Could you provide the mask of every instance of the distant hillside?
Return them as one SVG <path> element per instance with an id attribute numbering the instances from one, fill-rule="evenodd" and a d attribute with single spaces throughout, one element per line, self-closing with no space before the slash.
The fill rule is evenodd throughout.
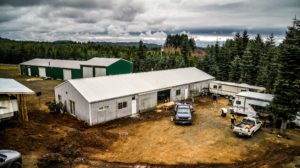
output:
<path id="1" fill-rule="evenodd" d="M 116 46 L 133 47 L 138 47 L 139 43 L 140 42 L 79 42 L 68 40 L 57 40 L 59 41 L 47 42 L 38 42 L 37 40 L 36 43 L 45 43 L 62 44 L 83 44 L 85 43 L 99 45 L 109 45 Z M 0 41 L 7 42 L 32 42 L 34 43 L 35 41 L 21 41 L 13 40 L 5 38 L 0 37 Z M 155 48 L 159 48 L 162 46 L 157 44 L 151 43 L 143 43 L 147 46 L 146 47 L 151 49 Z"/>

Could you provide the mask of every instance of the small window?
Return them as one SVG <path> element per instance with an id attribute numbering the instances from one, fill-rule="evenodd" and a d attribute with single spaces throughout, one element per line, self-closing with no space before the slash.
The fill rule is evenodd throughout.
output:
<path id="1" fill-rule="evenodd" d="M 134 97 L 133 95 L 132 100 L 135 100 L 135 96 Z"/>
<path id="2" fill-rule="evenodd" d="M 58 95 L 58 99 L 60 103 L 61 101 L 61 95 Z"/>
<path id="3" fill-rule="evenodd" d="M 244 92 L 248 90 L 242 89 L 241 92 Z"/>
<path id="4" fill-rule="evenodd" d="M 104 111 L 108 109 L 110 107 L 108 106 L 102 106 L 104 107 L 100 107 L 98 110 L 100 113 L 100 111 Z"/>
<path id="5" fill-rule="evenodd" d="M 242 104 L 241 103 L 241 101 L 237 100 L 236 103 L 238 105 Z"/>
<path id="6" fill-rule="evenodd" d="M 123 108 L 126 108 L 127 106 L 127 102 L 123 102 Z"/>
<path id="7" fill-rule="evenodd" d="M 220 89 L 223 87 L 220 85 L 219 88 Z"/>
<path id="8" fill-rule="evenodd" d="M 217 85 L 214 85 L 213 88 L 216 89 L 217 89 Z"/>
<path id="9" fill-rule="evenodd" d="M 177 90 L 176 91 L 176 96 L 180 95 L 181 94 L 181 90 L 179 89 Z"/>
<path id="10" fill-rule="evenodd" d="M 118 109 L 122 109 L 122 103 L 118 103 Z"/>

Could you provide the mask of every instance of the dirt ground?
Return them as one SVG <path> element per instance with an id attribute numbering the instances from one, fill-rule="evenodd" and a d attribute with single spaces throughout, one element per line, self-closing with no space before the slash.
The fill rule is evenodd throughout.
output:
<path id="1" fill-rule="evenodd" d="M 291 139 L 280 138 L 268 128 L 264 128 L 251 138 L 243 138 L 233 135 L 229 126 L 230 122 L 229 115 L 225 118 L 220 117 L 219 108 L 227 106 L 227 100 L 223 98 L 218 99 L 218 103 L 214 105 L 209 97 L 196 99 L 196 110 L 194 114 L 194 123 L 190 126 L 174 125 L 170 120 L 171 112 L 147 112 L 136 118 L 124 118 L 93 127 L 89 127 L 84 123 L 69 115 L 52 114 L 47 109 L 46 102 L 54 99 L 53 87 L 63 81 L 50 80 L 34 81 L 27 82 L 26 78 L 18 76 L 18 69 L 13 66 L 0 66 L 0 77 L 12 77 L 37 92 L 42 91 L 42 96 L 38 97 L 34 95 L 28 98 L 29 122 L 21 123 L 16 120 L 4 121 L 0 126 L 0 148 L 16 149 L 22 153 L 24 167 L 148 167 L 252 167 L 300 167 L 300 132 L 296 130 L 287 130 Z"/>

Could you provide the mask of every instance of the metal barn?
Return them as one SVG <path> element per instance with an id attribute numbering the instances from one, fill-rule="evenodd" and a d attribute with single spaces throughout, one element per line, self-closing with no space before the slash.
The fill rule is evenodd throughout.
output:
<path id="1" fill-rule="evenodd" d="M 30 76 L 49 77 L 56 79 L 62 79 L 64 80 L 75 79 L 93 77 L 120 74 L 132 73 L 133 69 L 132 63 L 126 60 L 117 58 L 93 58 L 89 60 L 85 61 L 71 60 L 46 59 L 41 59 L 37 58 L 22 63 L 20 64 L 21 74 L 22 75 Z"/>
<path id="2" fill-rule="evenodd" d="M 26 100 L 27 96 L 27 95 L 31 95 L 35 92 L 13 79 L 1 78 L 0 78 L 0 121 L 6 119 L 12 118 L 15 114 L 19 113 L 19 118 L 23 121 L 28 121 Z"/>
<path id="3" fill-rule="evenodd" d="M 208 89 L 209 83 L 215 79 L 214 77 L 196 68 L 184 68 L 168 70 L 146 72 L 121 75 L 108 76 L 93 78 L 89 78 L 73 80 L 69 80 L 55 87 L 55 100 L 64 104 L 68 112 L 91 125 L 98 124 L 118 118 L 135 114 L 135 113 L 147 111 L 155 108 L 159 102 L 164 100 L 177 101 L 189 98 L 191 91 L 200 93 L 200 91 L 204 88 Z"/>

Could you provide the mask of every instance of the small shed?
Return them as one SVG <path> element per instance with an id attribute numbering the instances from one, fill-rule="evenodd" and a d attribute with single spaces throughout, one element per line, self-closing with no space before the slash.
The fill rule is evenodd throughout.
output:
<path id="1" fill-rule="evenodd" d="M 55 100 L 64 104 L 68 112 L 91 125 L 101 123 L 125 116 L 134 115 L 139 112 L 144 112 L 155 108 L 158 103 L 166 101 L 178 101 L 187 99 L 191 96 L 190 91 L 201 93 L 202 89 L 208 89 L 209 83 L 215 79 L 214 77 L 194 67 L 184 68 L 156 71 L 136 73 L 90 78 L 71 80 L 69 80 L 55 87 Z"/>
<path id="2" fill-rule="evenodd" d="M 24 121 L 28 121 L 27 109 L 26 102 L 26 95 L 31 95 L 35 92 L 13 79 L 1 78 L 0 78 L 0 121 L 4 119 L 12 118 L 15 114 L 19 112 L 20 119 Z"/>
<path id="3" fill-rule="evenodd" d="M 132 63 L 126 60 L 119 58 L 100 58 L 96 57 L 86 61 L 72 60 L 47 59 L 36 58 L 25 62 L 20 64 L 21 75 L 29 76 L 50 77 L 54 79 L 62 79 L 64 80 L 75 79 L 93 77 L 110 75 L 121 74 L 132 73 L 133 69 Z"/>

